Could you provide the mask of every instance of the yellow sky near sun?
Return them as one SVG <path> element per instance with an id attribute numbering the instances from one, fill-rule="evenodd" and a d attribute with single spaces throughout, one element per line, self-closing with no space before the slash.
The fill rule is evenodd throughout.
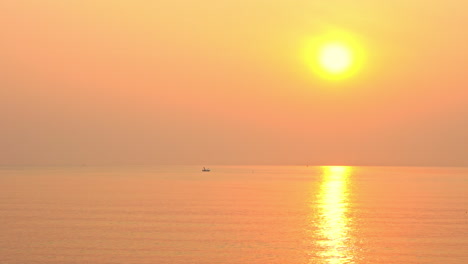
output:
<path id="1" fill-rule="evenodd" d="M 428 4 L 427 1 L 399 0 L 386 3 L 371 1 L 265 1 L 261 0 L 213 1 L 162 0 L 158 1 L 131 0 L 41 0 L 7 1 L 0 2 L 0 24 L 0 47 L 0 88 L 3 111 L 0 120 L 11 129 L 0 132 L 0 141 L 7 150 L 2 158 L 11 162 L 73 162 L 77 160 L 149 162 L 156 160 L 189 162 L 250 163 L 291 163 L 313 160 L 320 162 L 353 162 L 349 156 L 356 157 L 357 161 L 375 163 L 398 162 L 403 154 L 418 162 L 437 160 L 439 153 L 454 152 L 453 160 L 459 160 L 464 146 L 457 143 L 466 129 L 466 69 L 468 65 L 467 3 L 453 0 Z M 351 78 L 332 83 L 315 75 L 304 60 L 303 51 L 308 40 L 335 30 L 348 32 L 358 39 L 366 58 L 360 70 Z M 52 149 L 49 155 L 37 155 L 45 149 Z M 193 158 L 195 152 L 201 158 Z"/>

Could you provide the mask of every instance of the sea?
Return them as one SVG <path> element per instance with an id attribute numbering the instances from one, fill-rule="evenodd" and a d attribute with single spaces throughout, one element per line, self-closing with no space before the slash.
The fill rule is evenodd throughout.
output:
<path id="1" fill-rule="evenodd" d="M 459 264 L 468 263 L 468 168 L 444 167 L 375 167 L 317 166 L 210 166 L 211 172 L 202 172 L 202 166 L 163 166 L 103 167 L 82 166 L 78 167 L 0 167 L 0 264 L 254 264 L 275 264 L 412 263 Z"/>

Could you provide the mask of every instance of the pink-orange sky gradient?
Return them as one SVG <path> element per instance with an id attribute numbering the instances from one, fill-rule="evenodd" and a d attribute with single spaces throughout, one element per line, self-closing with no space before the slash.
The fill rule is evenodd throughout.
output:
<path id="1" fill-rule="evenodd" d="M 431 2 L 419 0 L 370 1 L 239 0 L 235 1 L 217 0 L 2 0 L 0 8 L 0 165 L 23 164 L 41 165 L 62 164 L 299 164 L 468 166 L 468 2 L 451 0 Z M 313 75 L 300 55 L 307 39 L 333 29 L 344 30 L 358 36 L 367 55 L 364 68 L 352 78 L 338 82 L 328 82 Z"/>

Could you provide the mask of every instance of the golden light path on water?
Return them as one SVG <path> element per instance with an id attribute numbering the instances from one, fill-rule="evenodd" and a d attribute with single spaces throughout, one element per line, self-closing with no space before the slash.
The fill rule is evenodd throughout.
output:
<path id="1" fill-rule="evenodd" d="M 348 197 L 349 195 L 349 177 L 353 167 L 339 166 L 327 166 L 322 168 L 323 174 L 317 201 L 319 218 L 318 223 L 318 230 L 321 238 L 318 243 L 321 250 L 318 254 L 323 263 L 336 264 L 353 263 L 353 254 L 350 243 L 351 239 L 349 234 L 350 220 L 347 214 L 349 207 Z"/>

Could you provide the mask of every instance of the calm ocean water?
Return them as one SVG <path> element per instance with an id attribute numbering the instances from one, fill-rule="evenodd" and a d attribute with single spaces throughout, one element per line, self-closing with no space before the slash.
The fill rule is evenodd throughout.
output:
<path id="1" fill-rule="evenodd" d="M 201 172 L 201 167 L 65 168 L 0 168 L 0 264 L 67 263 L 106 263 L 209 264 L 231 264 L 382 263 L 468 263 L 468 168 L 378 167 L 284 167 L 280 166 L 258 167 L 212 167 L 212 172 Z"/>

